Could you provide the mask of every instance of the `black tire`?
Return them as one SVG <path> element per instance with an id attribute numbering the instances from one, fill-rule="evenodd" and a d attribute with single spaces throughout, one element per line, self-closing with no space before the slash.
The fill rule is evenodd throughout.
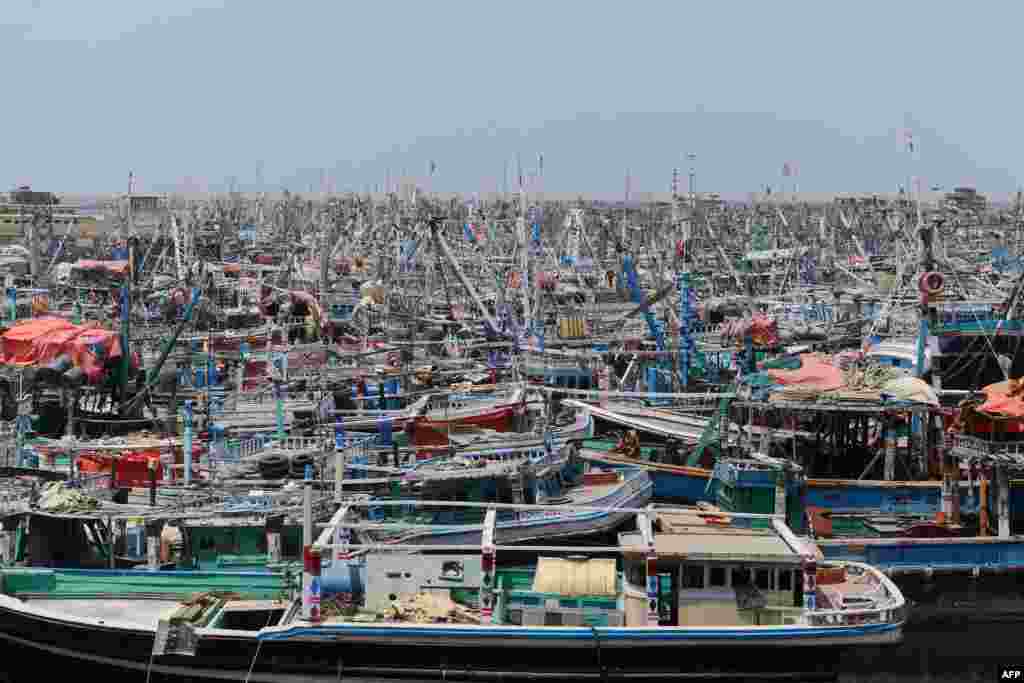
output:
<path id="1" fill-rule="evenodd" d="M 274 453 L 266 454 L 259 458 L 259 464 L 261 468 L 276 469 L 283 467 L 287 467 L 289 464 L 289 458 L 285 455 Z"/>
<path id="2" fill-rule="evenodd" d="M 289 468 L 280 468 L 270 469 L 260 468 L 259 472 L 261 477 L 265 479 L 283 479 L 288 477 L 290 473 Z"/>
<path id="3" fill-rule="evenodd" d="M 291 458 L 290 471 L 295 476 L 304 476 L 306 465 L 315 466 L 313 455 L 307 454 L 299 454 Z"/>

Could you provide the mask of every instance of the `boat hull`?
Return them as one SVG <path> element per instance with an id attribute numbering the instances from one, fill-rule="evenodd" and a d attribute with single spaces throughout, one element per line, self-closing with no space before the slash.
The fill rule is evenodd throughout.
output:
<path id="1" fill-rule="evenodd" d="M 941 481 L 888 481 L 808 478 L 804 505 L 839 512 L 879 512 L 889 514 L 933 514 L 941 508 Z M 586 460 L 604 467 L 619 468 L 639 468 L 647 471 L 655 486 L 653 495 L 659 499 L 669 499 L 692 503 L 704 501 L 715 502 L 717 495 L 716 481 L 712 479 L 712 471 L 704 468 L 637 461 L 622 456 L 584 448 L 579 455 Z M 977 487 L 973 492 L 967 482 L 960 483 L 961 512 L 976 513 L 978 509 Z"/>
<path id="2" fill-rule="evenodd" d="M 95 672 L 105 680 L 138 680 L 148 672 L 151 681 L 186 680 L 242 680 L 269 682 L 324 680 L 359 680 L 353 677 L 400 675 L 449 680 L 510 680 L 559 675 L 568 680 L 639 678 L 642 674 L 694 678 L 728 675 L 749 678 L 787 676 L 797 680 L 832 679 L 840 652 L 853 646 L 895 644 L 901 641 L 901 624 L 837 627 L 666 628 L 484 627 L 453 625 L 369 625 L 333 624 L 315 628 L 299 626 L 255 632 L 199 631 L 195 656 L 170 655 L 151 657 L 154 630 L 103 625 L 22 608 L 23 603 L 5 596 L 0 599 L 0 644 L 23 655 L 14 661 L 31 662 L 32 676 Z M 779 647 L 792 647 L 791 656 L 778 657 Z"/>
<path id="3" fill-rule="evenodd" d="M 632 512 L 577 512 L 569 513 L 553 510 L 527 513 L 515 520 L 499 520 L 495 526 L 495 542 L 500 545 L 544 539 L 551 539 L 587 535 L 612 530 L 634 517 Z M 620 507 L 630 509 L 645 507 L 651 500 L 653 488 L 649 478 L 634 473 L 620 487 L 606 496 L 584 503 L 594 507 Z M 461 527 L 423 535 L 404 536 L 401 542 L 419 545 L 479 545 L 482 541 L 482 525 L 459 526 Z"/>

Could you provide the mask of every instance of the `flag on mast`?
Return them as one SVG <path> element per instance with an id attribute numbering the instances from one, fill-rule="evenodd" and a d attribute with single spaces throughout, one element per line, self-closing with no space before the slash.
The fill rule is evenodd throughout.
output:
<path id="1" fill-rule="evenodd" d="M 543 174 L 544 158 L 542 153 L 538 155 L 538 174 L 542 176 Z"/>
<path id="2" fill-rule="evenodd" d="M 429 171 L 429 175 L 433 176 L 436 171 L 437 167 L 436 162 L 432 160 L 430 162 Z"/>
<path id="3" fill-rule="evenodd" d="M 791 167 L 789 162 L 785 162 L 782 169 L 782 173 L 783 177 L 791 177 L 792 173 Z"/>
<path id="4" fill-rule="evenodd" d="M 912 131 L 908 129 L 904 130 L 904 135 L 908 151 L 911 153 L 915 152 L 914 140 Z"/>

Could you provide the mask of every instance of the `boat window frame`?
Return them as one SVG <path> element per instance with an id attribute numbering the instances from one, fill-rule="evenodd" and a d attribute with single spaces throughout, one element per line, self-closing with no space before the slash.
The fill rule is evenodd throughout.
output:
<path id="1" fill-rule="evenodd" d="M 707 588 L 729 588 L 730 586 L 731 572 L 729 571 L 730 567 L 723 565 L 709 565 Z M 713 577 L 716 571 L 722 572 L 722 578 L 720 582 L 716 582 Z"/>
<path id="2" fill-rule="evenodd" d="M 775 573 L 771 568 L 765 567 L 759 567 L 754 570 L 754 578 L 753 585 L 760 590 L 775 591 Z M 764 577 L 768 578 L 762 587 L 760 579 Z"/>
<path id="3" fill-rule="evenodd" d="M 745 570 L 747 577 L 747 585 L 752 585 L 753 581 L 751 576 L 752 570 L 748 567 L 740 565 L 733 565 L 729 567 L 728 577 L 729 575 L 729 587 L 733 587 L 737 585 L 742 585 L 733 581 L 733 577 L 738 573 L 741 575 Z"/>
<path id="4" fill-rule="evenodd" d="M 644 561 L 638 558 L 633 558 L 625 565 L 625 577 L 628 583 L 640 587 L 646 586 L 646 565 Z M 642 578 L 642 581 L 636 582 L 635 579 Z"/>
<path id="5" fill-rule="evenodd" d="M 775 570 L 776 578 L 776 591 L 793 591 L 793 570 L 789 568 L 780 568 Z M 783 587 L 783 578 L 785 577 L 788 586 Z"/>
<path id="6" fill-rule="evenodd" d="M 710 587 L 709 582 L 709 566 L 704 563 L 700 564 L 683 562 L 680 566 L 680 573 L 679 580 L 680 590 L 705 590 Z M 687 569 L 699 569 L 701 570 L 700 575 L 700 586 L 690 586 L 687 578 Z"/>

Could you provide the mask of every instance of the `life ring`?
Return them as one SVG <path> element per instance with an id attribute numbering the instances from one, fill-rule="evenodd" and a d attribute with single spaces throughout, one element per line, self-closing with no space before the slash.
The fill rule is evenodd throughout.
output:
<path id="1" fill-rule="evenodd" d="M 938 272 L 933 271 L 931 272 L 923 273 L 920 277 L 918 282 L 919 290 L 922 294 L 929 296 L 937 296 L 943 291 L 944 285 L 944 276 Z"/>

